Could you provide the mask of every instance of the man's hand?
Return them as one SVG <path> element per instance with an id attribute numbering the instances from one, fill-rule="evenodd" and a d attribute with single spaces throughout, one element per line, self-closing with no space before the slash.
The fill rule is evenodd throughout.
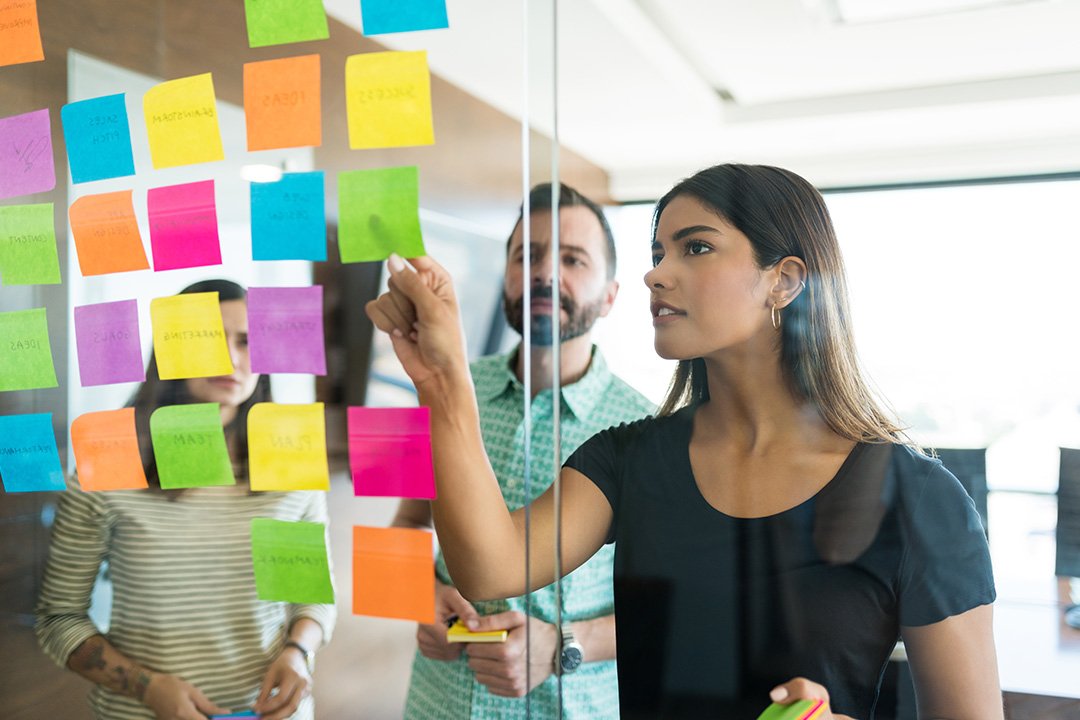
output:
<path id="1" fill-rule="evenodd" d="M 286 646 L 270 666 L 267 671 L 254 707 L 262 720 L 283 720 L 291 716 L 297 709 L 301 701 L 311 693 L 312 679 L 302 654 L 296 647 Z M 271 694 L 276 687 L 277 693 Z"/>
<path id="2" fill-rule="evenodd" d="M 155 713 L 157 720 L 205 720 L 210 715 L 229 714 L 229 710 L 215 705 L 197 688 L 178 676 L 158 673 L 152 676 L 142 701 Z"/>
<path id="3" fill-rule="evenodd" d="M 770 693 L 770 699 L 774 702 L 786 705 L 799 700 L 810 699 L 814 700 L 821 699 L 828 703 L 829 697 L 826 687 L 801 677 L 793 679 L 774 688 Z M 830 708 L 826 707 L 825 713 L 818 720 L 855 720 L 849 716 L 832 713 Z"/>
<path id="4" fill-rule="evenodd" d="M 522 697 L 553 674 L 555 650 L 558 644 L 558 634 L 555 626 L 517 611 L 509 611 L 480 618 L 475 631 L 510 630 L 505 643 L 467 643 L 466 653 L 469 659 L 468 666 L 474 671 L 477 681 L 485 685 L 493 695 L 508 697 Z M 529 628 L 531 646 L 526 653 L 526 624 Z M 528 682 L 525 675 L 527 666 L 529 670 Z"/>
<path id="5" fill-rule="evenodd" d="M 418 624 L 417 635 L 417 644 L 422 655 L 432 660 L 449 661 L 457 659 L 463 650 L 464 643 L 448 643 L 446 637 L 448 626 L 451 618 L 456 617 L 467 624 L 471 621 L 479 620 L 479 616 L 475 609 L 459 592 L 455 587 L 443 583 L 436 579 L 435 624 Z"/>

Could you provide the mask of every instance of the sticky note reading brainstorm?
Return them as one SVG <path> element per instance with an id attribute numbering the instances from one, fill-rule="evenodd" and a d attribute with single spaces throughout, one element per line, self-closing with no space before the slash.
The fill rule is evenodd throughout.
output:
<path id="1" fill-rule="evenodd" d="M 249 288 L 247 301 L 248 311 L 248 337 L 252 373 L 306 373 L 326 375 L 325 346 L 323 319 L 323 286 L 293 288 Z"/>
<path id="2" fill-rule="evenodd" d="M 353 614 L 412 620 L 429 625 L 434 622 L 435 589 L 432 533 L 428 531 L 403 528 L 384 528 L 353 526 Z"/>
<path id="3" fill-rule="evenodd" d="M 54 226 L 54 203 L 37 204 L 0 207 L 0 282 L 4 285 L 56 284 L 61 282 Z"/>
<path id="4" fill-rule="evenodd" d="M 328 604 L 335 602 L 327 550 L 325 526 L 321 523 L 284 521 L 266 518 L 253 518 L 251 524 L 252 558 L 258 599 L 303 604 L 323 603 Z"/>
<path id="5" fill-rule="evenodd" d="M 142 361 L 137 304 L 136 300 L 125 300 L 74 307 L 74 319 L 78 361 L 81 383 L 83 387 L 128 382 L 141 382 L 145 380 L 145 372 Z"/>
<path id="6" fill-rule="evenodd" d="M 436 496 L 434 483 L 430 431 L 430 411 L 428 407 L 394 408 L 349 407 L 347 411 L 348 449 L 355 496 L 381 496 L 431 499 Z"/>
<path id="7" fill-rule="evenodd" d="M 22 415 L 0 416 L 0 477 L 7 492 L 50 491 L 60 491 L 66 489 L 53 428 L 51 413 Z"/>
<path id="8" fill-rule="evenodd" d="M 245 0 L 246 21 L 250 48 L 313 40 L 325 39 L 329 37 L 329 29 L 322 0 Z"/>
<path id="9" fill-rule="evenodd" d="M 75 200 L 69 209 L 69 221 L 76 248 L 80 271 L 85 276 L 90 276 L 147 269 L 149 266 L 135 214 L 131 189 L 115 192 L 84 196 Z"/>
<path id="10" fill-rule="evenodd" d="M 150 308 L 153 334 L 153 345 L 160 379 L 178 379 L 230 375 L 234 370 L 225 335 L 217 292 L 184 294 L 153 299 Z"/>
<path id="11" fill-rule="evenodd" d="M 248 151 L 305 146 L 321 146 L 321 93 L 320 56 L 316 54 L 304 56 L 248 63 L 244 64 L 244 101 L 247 135 Z"/>
<path id="12" fill-rule="evenodd" d="M 51 352 L 45 307 L 28 310 L 0 313 L 0 391 L 20 390 L 58 387 Z"/>
<path id="13" fill-rule="evenodd" d="M 0 66 L 12 65 L 43 60 L 44 56 L 41 40 L 36 0 L 0 0 Z"/>
<path id="14" fill-rule="evenodd" d="M 208 73 L 165 82 L 154 87 L 145 94 L 143 104 L 152 162 L 155 169 L 222 160 L 224 155 L 218 121 L 212 75 Z"/>
<path id="15" fill-rule="evenodd" d="M 346 66 L 346 98 L 350 148 L 357 149 L 428 145 L 434 143 L 429 70 L 425 51 L 387 51 L 348 56 Z"/>
<path id="16" fill-rule="evenodd" d="M 129 126 L 124 94 L 116 94 L 72 103 L 61 107 L 61 117 L 68 159 L 73 182 L 80 183 L 103 179 L 129 176 L 135 173 Z"/>
<path id="17" fill-rule="evenodd" d="M 254 260 L 302 260 L 323 261 L 327 260 L 324 176 L 322 171 L 299 173 L 285 173 L 278 182 L 250 183 L 252 254 Z"/>
<path id="18" fill-rule="evenodd" d="M 156 188 L 148 190 L 148 208 L 151 245 L 155 271 L 222 264 L 217 221 L 214 180 L 196 182 Z"/>
<path id="19" fill-rule="evenodd" d="M 137 438 L 134 408 L 123 408 L 116 410 L 86 413 L 75 419 L 71 426 L 71 437 L 80 487 L 85 491 L 142 489 L 148 487 Z"/>
<path id="20" fill-rule="evenodd" d="M 250 479 L 251 489 L 257 491 L 329 490 L 329 477 L 326 442 L 324 403 L 298 405 L 258 403 L 251 408 L 248 417 L 248 432 Z"/>
<path id="21" fill-rule="evenodd" d="M 231 461 L 227 449 L 218 402 L 160 407 L 150 417 L 150 426 L 153 449 L 160 485 L 164 489 L 230 485 L 235 484 Z"/>
<path id="22" fill-rule="evenodd" d="M 49 110 L 48 108 L 24 114 L 0 118 L 0 199 L 52 190 L 56 184 L 54 169 Z"/>
<path id="23" fill-rule="evenodd" d="M 339 197 L 339 248 L 342 262 L 382 261 L 394 253 L 409 258 L 425 255 L 419 217 L 418 175 L 416 166 L 340 172 L 338 177 Z"/>
<path id="24" fill-rule="evenodd" d="M 449 27 L 445 0 L 363 0 L 361 7 L 363 34 L 368 35 L 445 28 Z"/>

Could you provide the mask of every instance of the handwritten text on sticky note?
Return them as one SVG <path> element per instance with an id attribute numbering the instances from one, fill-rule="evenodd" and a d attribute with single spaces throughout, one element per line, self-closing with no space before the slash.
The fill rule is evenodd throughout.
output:
<path id="1" fill-rule="evenodd" d="M 153 299 L 150 308 L 153 333 L 153 344 L 159 375 L 163 380 L 230 375 L 234 370 L 224 329 L 217 292 L 183 294 Z"/>
<path id="2" fill-rule="evenodd" d="M 83 387 L 126 382 L 141 382 L 146 379 L 142 360 L 137 303 L 134 299 L 74 307 L 74 320 L 80 378 Z"/>
<path id="3" fill-rule="evenodd" d="M 327 550 L 325 526 L 320 523 L 299 521 L 293 522 L 264 518 L 253 518 L 251 524 L 252 558 L 258 599 L 303 604 L 334 603 L 334 595 Z"/>
<path id="4" fill-rule="evenodd" d="M 248 296 L 248 337 L 252 371 L 258 373 L 307 373 L 326 375 L 325 345 L 323 321 L 323 294 L 321 286 L 293 288 L 250 288 Z"/>
<path id="5" fill-rule="evenodd" d="M 384 261 L 392 253 L 409 258 L 425 255 L 419 217 L 418 174 L 416 166 L 340 172 L 338 177 L 339 199 L 339 249 L 342 262 Z"/>
<path id="6" fill-rule="evenodd" d="M 325 261 L 327 257 L 324 176 L 322 171 L 299 173 L 286 173 L 278 182 L 250 183 L 252 254 L 254 260 L 302 260 Z"/>
<path id="7" fill-rule="evenodd" d="M 12 65 L 43 60 L 44 56 L 41 40 L 36 0 L 0 0 L 0 66 Z"/>
<path id="8" fill-rule="evenodd" d="M 346 63 L 346 100 L 350 147 L 354 149 L 428 145 L 434 143 L 429 70 L 425 51 L 387 51 L 349 56 Z"/>
<path id="9" fill-rule="evenodd" d="M 80 487 L 85 491 L 141 489 L 148 487 L 137 438 L 134 408 L 123 408 L 116 410 L 86 413 L 75 419 L 71 426 L 72 447 L 75 458 Z"/>
<path id="10" fill-rule="evenodd" d="M 48 191 L 56 186 L 49 112 L 47 108 L 24 114 L 0 118 L 0 199 Z"/>
<path id="11" fill-rule="evenodd" d="M 155 169 L 222 160 L 224 155 L 218 120 L 213 82 L 210 73 L 164 82 L 145 93 L 143 105 L 152 162 Z"/>
<path id="12" fill-rule="evenodd" d="M 320 403 L 295 405 L 268 403 L 257 403 L 250 411 L 248 417 L 248 439 L 251 489 L 258 491 L 329 490 L 329 482 L 324 405 Z"/>
<path id="13" fill-rule="evenodd" d="M 320 56 L 318 54 L 248 63 L 244 64 L 244 101 L 248 151 L 305 146 L 320 146 L 322 141 L 321 124 L 321 93 Z"/>
<path id="14" fill-rule="evenodd" d="M 129 176 L 135 173 L 131 140 L 124 94 L 116 94 L 71 103 L 61 108 L 61 117 L 68 159 L 73 182 L 80 183 L 104 179 Z"/>
<path id="15" fill-rule="evenodd" d="M 230 485 L 235 484 L 231 461 L 228 452 L 218 403 L 197 403 L 162 407 L 154 411 L 150 419 L 151 437 L 160 486 L 164 489 Z"/>
<path id="16" fill-rule="evenodd" d="M 66 489 L 54 432 L 51 413 L 37 414 L 0 416 L 0 477 L 7 492 L 58 491 Z"/>
<path id="17" fill-rule="evenodd" d="M 148 208 L 151 245 L 155 271 L 222 264 L 217 219 L 214 180 L 196 182 L 156 188 L 148 190 Z"/>
<path id="18" fill-rule="evenodd" d="M 54 209 L 53 202 L 29 205 L 0 206 L 0 281 L 4 285 L 59 284 L 61 280 L 54 226 Z"/>
<path id="19" fill-rule="evenodd" d="M 69 209 L 69 222 L 75 245 L 81 274 L 88 276 L 147 269 L 149 266 L 135 214 L 131 189 L 115 192 L 84 196 L 75 200 Z"/>
<path id="20" fill-rule="evenodd" d="M 349 407 L 347 413 L 349 457 L 355 496 L 383 496 L 431 499 L 435 497 L 430 431 L 430 410 L 426 407 L 404 408 L 383 408 Z"/>
<path id="21" fill-rule="evenodd" d="M 0 391 L 6 391 L 57 387 L 57 381 L 51 353 L 45 307 L 22 311 L 0 312 Z"/>

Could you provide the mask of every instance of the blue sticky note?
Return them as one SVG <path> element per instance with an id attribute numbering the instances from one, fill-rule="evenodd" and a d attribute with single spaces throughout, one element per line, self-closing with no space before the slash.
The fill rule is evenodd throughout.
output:
<path id="1" fill-rule="evenodd" d="M 287 173 L 277 182 L 251 184 L 251 211 L 252 255 L 254 260 L 300 260 L 323 261 L 327 260 L 324 176 L 322 171 L 298 173 Z"/>
<path id="2" fill-rule="evenodd" d="M 6 492 L 57 491 L 66 489 L 53 427 L 51 413 L 35 414 L 0 416 L 0 475 Z"/>
<path id="3" fill-rule="evenodd" d="M 445 0 L 361 0 L 363 35 L 370 35 L 421 30 L 448 28 L 448 19 Z"/>
<path id="4" fill-rule="evenodd" d="M 115 94 L 67 104 L 61 108 L 61 118 L 73 183 L 79 183 L 110 178 L 135 175 L 129 126 L 124 94 Z"/>

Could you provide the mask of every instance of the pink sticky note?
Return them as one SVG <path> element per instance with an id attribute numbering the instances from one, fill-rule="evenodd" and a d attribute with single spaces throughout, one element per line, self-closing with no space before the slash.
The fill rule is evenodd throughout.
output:
<path id="1" fill-rule="evenodd" d="M 248 312 L 248 335 L 252 373 L 308 373 L 322 375 L 326 373 L 322 286 L 289 288 L 249 288 L 247 300 Z"/>
<path id="2" fill-rule="evenodd" d="M 126 382 L 143 382 L 145 378 L 139 331 L 137 303 L 134 299 L 74 307 L 74 316 L 77 351 L 81 383 L 83 387 Z"/>
<path id="3" fill-rule="evenodd" d="M 221 264 L 221 258 L 213 180 L 155 188 L 148 190 L 148 211 L 154 270 L 159 271 Z"/>
<path id="4" fill-rule="evenodd" d="M 428 407 L 404 408 L 381 408 L 349 407 L 347 413 L 349 455 L 355 495 L 432 499 L 436 497 L 433 472 L 430 435 L 430 411 Z"/>
<path id="5" fill-rule="evenodd" d="M 53 190 L 56 184 L 52 147 L 49 110 L 47 108 L 24 114 L 0 118 L 0 199 Z"/>

